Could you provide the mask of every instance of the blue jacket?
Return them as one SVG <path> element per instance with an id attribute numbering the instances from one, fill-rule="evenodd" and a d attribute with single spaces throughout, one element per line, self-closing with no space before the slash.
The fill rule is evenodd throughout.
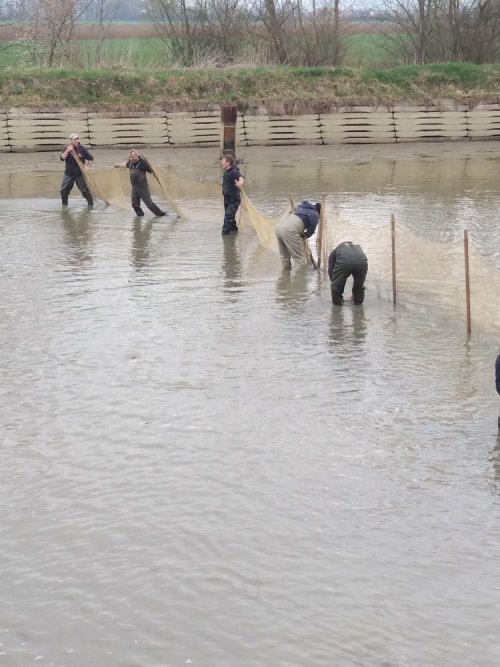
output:
<path id="1" fill-rule="evenodd" d="M 320 218 L 317 210 L 314 205 L 307 201 L 303 201 L 294 209 L 294 214 L 301 219 L 304 224 L 305 231 L 303 235 L 307 238 L 311 237 L 315 231 Z"/>

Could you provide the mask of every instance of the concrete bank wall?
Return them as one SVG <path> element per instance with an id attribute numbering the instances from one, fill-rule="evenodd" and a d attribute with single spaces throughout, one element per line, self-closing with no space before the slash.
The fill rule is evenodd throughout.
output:
<path id="1" fill-rule="evenodd" d="M 332 113 L 291 116 L 272 116 L 264 109 L 239 114 L 236 139 L 238 146 L 357 143 L 391 143 L 445 140 L 464 140 L 500 138 L 500 105 L 483 105 L 470 109 L 465 107 L 453 108 L 410 106 L 388 108 L 360 107 L 341 109 Z M 163 110 L 125 113 L 109 112 L 93 112 L 83 108 L 69 108 L 62 111 L 36 111 L 26 108 L 0 109 L 0 152 L 59 150 L 65 147 L 70 132 L 78 132 L 83 143 L 95 147 L 115 146 L 119 147 L 142 146 L 219 146 L 221 141 L 220 111 L 217 107 L 201 112 L 167 112 Z"/>

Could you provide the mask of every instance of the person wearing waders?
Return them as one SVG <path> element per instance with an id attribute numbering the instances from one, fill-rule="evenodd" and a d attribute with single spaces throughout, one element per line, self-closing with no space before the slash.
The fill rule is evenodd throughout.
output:
<path id="1" fill-rule="evenodd" d="M 81 170 L 81 169 L 74 156 L 77 155 L 81 162 L 89 167 L 93 164 L 93 156 L 85 147 L 81 145 L 79 137 L 77 133 L 72 133 L 69 138 L 70 143 L 60 156 L 60 160 L 65 162 L 65 170 L 60 190 L 63 208 L 68 205 L 68 197 L 75 183 L 86 200 L 89 207 L 93 206 L 94 202 L 91 194 Z"/>
<path id="2" fill-rule="evenodd" d="M 221 160 L 221 165 L 224 171 L 223 176 L 222 191 L 224 202 L 224 218 L 222 230 L 222 235 L 227 235 L 233 232 L 238 232 L 238 228 L 236 222 L 236 214 L 241 202 L 241 196 L 240 191 L 244 183 L 244 179 L 235 163 L 233 156 L 228 155 L 224 155 Z"/>
<path id="3" fill-rule="evenodd" d="M 353 299 L 353 303 L 359 305 L 363 303 L 365 292 L 365 281 L 368 269 L 368 263 L 367 258 L 362 249 L 359 245 L 355 245 L 351 242 L 344 242 L 337 246 L 330 254 L 328 264 L 328 274 L 331 281 L 331 293 L 333 305 L 343 305 L 343 293 L 347 279 L 352 275 L 353 277 L 353 288 L 352 293 Z"/>
<path id="4" fill-rule="evenodd" d="M 130 149 L 129 158 L 126 162 L 115 164 L 115 168 L 128 168 L 132 187 L 131 202 L 132 207 L 138 217 L 144 217 L 144 212 L 141 206 L 141 199 L 156 217 L 166 216 L 166 212 L 160 209 L 152 200 L 147 179 L 147 173 L 153 173 L 153 170 L 148 161 L 134 149 Z"/>
<path id="5" fill-rule="evenodd" d="M 310 238 L 314 233 L 318 224 L 321 207 L 320 203 L 312 204 L 307 201 L 302 201 L 295 209 L 277 224 L 275 232 L 276 236 L 283 269 L 291 269 L 291 261 L 292 259 L 299 264 L 307 264 L 308 260 L 306 256 L 305 239 Z"/>

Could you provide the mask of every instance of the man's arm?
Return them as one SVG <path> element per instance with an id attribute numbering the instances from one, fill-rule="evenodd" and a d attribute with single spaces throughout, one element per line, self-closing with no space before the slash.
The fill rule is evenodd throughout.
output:
<path id="1" fill-rule="evenodd" d="M 90 168 L 92 166 L 93 162 L 94 159 L 92 154 L 86 148 L 82 146 L 81 148 L 83 149 L 82 151 L 84 160 L 87 162 L 87 166 Z"/>
<path id="2" fill-rule="evenodd" d="M 67 157 L 74 149 L 72 145 L 70 144 L 69 144 L 60 156 L 60 159 L 61 161 L 65 161 Z"/>
<path id="3" fill-rule="evenodd" d="M 328 274 L 331 281 L 333 273 L 333 272 L 336 260 L 336 250 L 337 249 L 333 250 L 329 256 L 328 265 Z"/>
<path id="4" fill-rule="evenodd" d="M 316 230 L 319 219 L 319 217 L 317 214 L 307 213 L 305 215 L 307 222 L 304 222 L 304 238 L 308 238 L 312 237 Z"/>
<path id="5" fill-rule="evenodd" d="M 495 366 L 496 372 L 495 376 L 496 380 L 496 389 L 499 394 L 500 394 L 500 353 L 497 357 Z"/>
<path id="6" fill-rule="evenodd" d="M 153 170 L 151 166 L 147 160 L 141 158 L 139 162 L 138 169 L 147 173 L 149 173 L 153 174 Z"/>

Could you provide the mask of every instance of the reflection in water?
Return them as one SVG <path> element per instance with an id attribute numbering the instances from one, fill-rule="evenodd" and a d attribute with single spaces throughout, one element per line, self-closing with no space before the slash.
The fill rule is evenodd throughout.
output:
<path id="1" fill-rule="evenodd" d="M 279 255 L 257 248 L 255 238 L 243 235 L 222 246 L 215 205 L 185 223 L 168 220 L 134 225 L 117 210 L 61 214 L 55 197 L 37 210 L 31 200 L 0 200 L 1 247 L 0 356 L 2 444 L 0 448 L 0 540 L 2 544 L 0 650 L 6 665 L 52 664 L 67 667 L 122 665 L 171 665 L 337 666 L 421 665 L 451 667 L 499 665 L 497 620 L 499 607 L 497 526 L 500 521 L 500 443 L 496 439 L 492 368 L 498 340 L 472 338 L 466 348 L 462 315 L 438 317 L 432 304 L 393 307 L 377 297 L 371 272 L 366 305 L 332 308 L 328 279 L 309 268 L 280 274 Z M 398 196 L 414 229 L 427 225 L 440 237 L 455 229 L 446 201 L 423 166 L 398 163 L 390 195 L 379 194 L 387 174 L 374 165 L 332 167 L 325 160 L 323 177 L 363 226 L 389 215 Z M 322 187 L 308 161 L 297 161 L 297 169 L 255 166 L 264 210 L 278 199 L 269 188 L 312 192 Z M 494 161 L 489 178 L 498 195 L 487 198 L 482 181 L 469 205 L 482 246 L 500 247 L 496 219 L 500 196 Z M 91 256 L 94 260 L 83 269 L 74 269 L 68 260 Z M 401 168 L 413 178 L 401 185 Z M 64 638 L 52 630 L 64 623 Z"/>
<path id="2" fill-rule="evenodd" d="M 356 306 L 347 304 L 341 307 L 336 307 L 332 306 L 328 344 L 331 349 L 335 348 L 336 353 L 340 349 L 346 348 L 348 350 L 355 346 L 359 346 L 365 344 L 367 332 L 365 312 L 364 306 Z"/>
<path id="3" fill-rule="evenodd" d="M 499 424 L 499 429 L 494 448 L 491 450 L 489 458 L 492 466 L 493 478 L 493 484 L 498 491 L 500 491 L 500 421 Z"/>
<path id="4" fill-rule="evenodd" d="M 93 242 L 92 211 L 86 210 L 76 212 L 69 209 L 61 209 L 61 217 L 66 235 L 66 239 L 70 253 L 70 262 L 76 266 L 82 266 L 92 261 L 92 250 Z"/>
<path id="5" fill-rule="evenodd" d="M 276 285 L 276 302 L 285 309 L 294 309 L 304 303 L 309 298 L 308 278 L 311 270 L 309 266 L 301 266 L 293 270 L 282 270 L 278 278 Z"/>
<path id="6" fill-rule="evenodd" d="M 150 245 L 153 222 L 150 221 L 143 224 L 140 219 L 135 219 L 133 225 L 133 237 L 131 251 L 131 263 L 139 270 L 143 269 L 147 264 L 150 254 Z"/>
<path id="7" fill-rule="evenodd" d="M 245 282 L 241 281 L 242 272 L 241 251 L 238 239 L 233 235 L 227 235 L 222 237 L 223 245 L 223 260 L 222 267 L 224 275 L 226 279 L 224 285 L 226 291 L 239 293 Z"/>

